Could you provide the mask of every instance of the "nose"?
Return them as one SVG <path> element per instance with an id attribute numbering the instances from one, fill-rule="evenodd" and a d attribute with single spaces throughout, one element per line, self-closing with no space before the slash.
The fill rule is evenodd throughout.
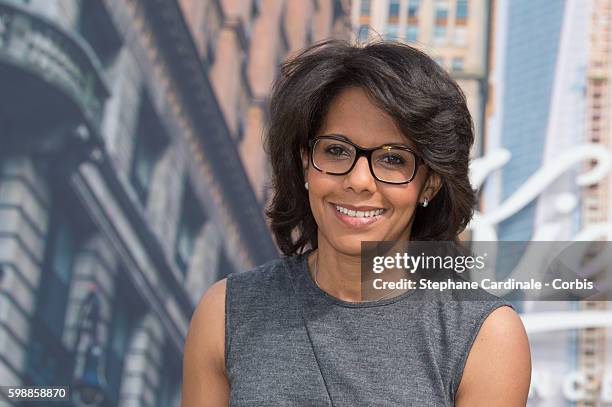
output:
<path id="1" fill-rule="evenodd" d="M 344 185 L 345 188 L 352 188 L 356 192 L 360 192 L 363 190 L 368 190 L 372 193 L 376 187 L 376 181 L 371 172 L 369 166 L 367 157 L 361 155 L 357 160 L 351 171 L 345 176 Z"/>

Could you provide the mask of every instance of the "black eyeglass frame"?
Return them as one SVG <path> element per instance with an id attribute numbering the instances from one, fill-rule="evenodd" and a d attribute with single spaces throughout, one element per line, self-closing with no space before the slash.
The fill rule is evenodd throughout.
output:
<path id="1" fill-rule="evenodd" d="M 423 159 L 412 149 L 403 145 L 391 144 L 385 144 L 380 146 L 368 148 L 364 148 L 341 136 L 329 135 L 324 136 L 318 136 L 309 140 L 308 144 L 310 149 L 310 160 L 313 166 L 320 172 L 332 175 L 346 175 L 353 169 L 359 157 L 364 156 L 367 158 L 370 171 L 372 176 L 378 181 L 385 183 L 396 185 L 406 184 L 412 182 L 418 171 L 420 165 L 425 163 Z M 373 170 L 371 157 L 375 150 L 384 149 L 384 147 L 394 147 L 392 148 L 408 151 L 415 157 L 415 164 L 413 173 L 409 180 L 402 182 L 394 182 L 382 180 L 376 176 Z M 316 165 L 314 161 L 314 149 L 317 142 L 322 139 L 331 139 L 343 142 L 353 146 L 356 152 L 353 162 L 348 170 L 342 173 L 331 172 L 323 170 Z"/>

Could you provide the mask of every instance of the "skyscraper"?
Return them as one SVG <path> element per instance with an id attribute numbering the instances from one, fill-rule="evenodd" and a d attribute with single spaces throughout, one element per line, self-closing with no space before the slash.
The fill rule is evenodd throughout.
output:
<path id="1" fill-rule="evenodd" d="M 506 214 L 497 224 L 498 240 L 530 241 L 609 240 L 610 199 L 608 195 L 610 176 L 603 172 L 587 183 L 578 183 L 580 174 L 605 164 L 610 158 L 609 94 L 610 56 L 610 3 L 606 1 L 575 1 L 543 2 L 498 0 L 493 2 L 489 86 L 484 155 L 491 155 L 505 149 L 510 159 L 485 182 L 482 210 L 485 216 L 504 207 Z M 594 406 L 609 399 L 604 380 L 610 373 L 610 363 L 606 358 L 612 343 L 604 327 L 611 318 L 605 302 L 557 302 L 527 302 L 521 305 L 530 336 L 533 368 L 530 404 L 541 406 L 575 405 Z M 610 270 L 600 270 L 597 279 L 610 281 Z"/>
<path id="2" fill-rule="evenodd" d="M 353 35 L 356 40 L 365 41 L 382 37 L 402 41 L 423 50 L 452 74 L 466 95 L 469 109 L 474 120 L 476 140 L 471 154 L 474 158 L 481 154 L 482 126 L 486 93 L 488 8 L 488 2 L 484 0 L 353 0 L 351 18 L 353 25 Z"/>

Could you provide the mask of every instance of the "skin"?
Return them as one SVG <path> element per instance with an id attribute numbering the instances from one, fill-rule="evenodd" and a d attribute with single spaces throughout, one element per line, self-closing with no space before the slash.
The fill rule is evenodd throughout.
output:
<path id="1" fill-rule="evenodd" d="M 409 240 L 416 207 L 426 197 L 431 200 L 440 187 L 439 177 L 430 172 L 426 165 L 420 165 L 414 178 L 410 183 L 395 185 L 377 181 L 371 174 L 366 157 L 360 157 L 351 172 L 342 176 L 325 174 L 312 167 L 307 152 L 302 152 L 302 161 L 305 177 L 309 184 L 309 197 L 311 210 L 318 226 L 318 248 L 309 259 L 310 264 L 318 254 L 318 272 L 317 280 L 320 287 L 335 297 L 347 301 L 361 301 L 361 241 Z M 342 134 L 361 147 L 374 147 L 389 143 L 400 143 L 414 149 L 414 144 L 402 134 L 391 117 L 374 105 L 361 88 L 349 88 L 340 93 L 332 102 L 323 124 L 317 135 Z M 336 217 L 336 210 L 331 203 L 358 206 L 370 206 L 386 209 L 378 221 L 359 231 L 346 225 Z"/>
<path id="2" fill-rule="evenodd" d="M 310 167 L 308 153 L 304 152 L 302 159 L 305 178 L 309 183 L 309 200 L 318 228 L 318 249 L 309 255 L 308 262 L 311 274 L 317 255 L 319 274 L 317 278 L 320 287 L 331 295 L 346 301 L 360 301 L 360 245 L 362 240 L 409 240 L 416 207 L 426 196 L 430 201 L 440 188 L 440 179 L 425 166 L 421 166 L 412 183 L 400 185 L 383 184 L 372 177 L 365 157 L 360 158 L 351 172 L 342 176 L 324 174 Z M 460 407 L 475 406 L 506 407 L 525 406 L 530 382 L 531 356 L 526 332 L 518 314 L 509 307 L 500 307 L 489 315 L 481 327 L 468 356 L 454 405 Z M 182 407 L 203 407 L 229 405 L 229 389 L 224 360 L 225 278 L 211 285 L 200 301 L 192 318 L 184 349 Z M 372 103 L 360 88 L 350 88 L 341 92 L 332 103 L 319 134 L 343 134 L 361 147 L 371 147 L 392 142 L 398 142 L 411 146 L 410 142 L 398 129 L 391 118 Z M 382 207 L 388 209 L 383 217 L 368 228 L 358 232 L 347 227 L 337 219 L 329 202 Z"/>

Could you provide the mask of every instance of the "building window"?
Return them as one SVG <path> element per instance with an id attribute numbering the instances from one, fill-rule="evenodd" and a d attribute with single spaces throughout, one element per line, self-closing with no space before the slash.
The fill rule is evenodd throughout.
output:
<path id="1" fill-rule="evenodd" d="M 433 38 L 434 42 L 442 42 L 446 40 L 447 34 L 447 28 L 448 6 L 448 0 L 435 0 L 435 20 Z"/>
<path id="2" fill-rule="evenodd" d="M 366 41 L 368 38 L 368 32 L 369 30 L 368 25 L 360 25 L 358 29 L 358 33 L 357 34 L 359 41 L 364 42 L 362 41 Z"/>
<path id="3" fill-rule="evenodd" d="M 408 17 L 416 17 L 418 14 L 418 12 L 420 0 L 409 0 L 408 3 Z"/>
<path id="4" fill-rule="evenodd" d="M 259 15 L 260 13 L 260 9 L 261 5 L 260 4 L 260 0 L 253 0 L 251 4 L 251 9 L 250 14 L 251 14 L 250 18 L 251 20 L 255 20 Z"/>
<path id="5" fill-rule="evenodd" d="M 399 11 L 400 7 L 399 0 L 390 0 L 389 7 L 389 17 L 393 17 L 398 18 L 399 16 Z"/>
<path id="6" fill-rule="evenodd" d="M 122 43 L 121 38 L 117 32 L 103 2 L 94 0 L 82 1 L 78 25 L 78 30 L 83 37 L 89 44 L 106 70 L 114 63 Z"/>
<path id="7" fill-rule="evenodd" d="M 396 24 L 387 24 L 385 37 L 388 39 L 397 39 L 398 37 L 399 26 Z"/>
<path id="8" fill-rule="evenodd" d="M 125 357 L 129 350 L 129 346 L 138 322 L 143 317 L 145 307 L 139 297 L 134 294 L 136 290 L 128 279 L 125 270 L 119 270 L 115 282 L 115 291 L 113 303 L 112 319 L 110 325 L 106 357 L 106 377 L 108 382 L 108 386 L 106 390 L 109 406 L 114 406 L 118 405 L 120 387 L 124 371 Z"/>
<path id="9" fill-rule="evenodd" d="M 244 128 L 244 121 L 241 119 L 239 119 L 236 134 L 236 138 L 238 143 L 240 143 L 244 138 L 245 129 Z"/>
<path id="10" fill-rule="evenodd" d="M 435 5 L 435 16 L 436 20 L 444 19 L 444 20 L 448 18 L 448 4 L 447 0 L 436 0 Z"/>
<path id="11" fill-rule="evenodd" d="M 207 2 L 205 8 L 203 21 L 198 30 L 200 33 L 201 38 L 203 38 L 207 62 L 209 66 L 214 64 L 216 55 L 216 47 L 220 24 L 219 19 L 219 11 L 216 7 L 215 2 Z"/>
<path id="12" fill-rule="evenodd" d="M 309 28 L 306 29 L 306 44 L 312 44 L 313 42 L 314 34 L 313 32 L 314 26 L 311 21 L 308 25 Z"/>
<path id="13" fill-rule="evenodd" d="M 371 14 L 370 13 L 370 0 L 361 0 L 360 9 L 360 15 L 362 16 Z"/>
<path id="14" fill-rule="evenodd" d="M 205 221 L 205 216 L 189 183 L 185 182 L 181 208 L 181 212 L 175 244 L 175 262 L 184 275 L 187 273 L 190 260 L 193 254 L 194 244 Z"/>
<path id="15" fill-rule="evenodd" d="M 411 24 L 406 26 L 406 40 L 412 42 L 417 41 L 418 35 L 418 27 L 415 25 Z"/>
<path id="16" fill-rule="evenodd" d="M 434 28 L 434 40 L 437 42 L 444 41 L 446 38 L 447 33 L 447 29 L 446 25 L 435 25 Z"/>
<path id="17" fill-rule="evenodd" d="M 206 53 L 207 61 L 209 65 L 213 65 L 215 60 L 216 52 L 215 42 L 214 39 L 209 36 L 207 36 L 206 41 Z"/>
<path id="18" fill-rule="evenodd" d="M 457 0 L 456 7 L 456 19 L 459 20 L 466 20 L 468 16 L 468 0 Z"/>
<path id="19" fill-rule="evenodd" d="M 59 207 L 53 206 L 44 258 L 40 287 L 32 328 L 31 339 L 28 353 L 27 372 L 28 382 L 35 384 L 71 383 L 74 364 L 74 355 L 64 345 L 62 339 L 70 285 L 73 272 L 73 266 L 78 238 L 77 233 L 69 217 Z"/>
<path id="20" fill-rule="evenodd" d="M 131 171 L 130 172 L 130 181 L 142 205 L 146 205 L 154 169 L 157 162 L 167 143 L 167 138 L 150 102 L 145 93 L 143 95 L 139 112 L 137 129 L 135 137 Z"/>
<path id="21" fill-rule="evenodd" d="M 455 44 L 460 45 L 465 45 L 466 43 L 466 30 L 465 26 L 461 26 L 457 25 L 454 28 L 454 40 Z"/>
<path id="22" fill-rule="evenodd" d="M 52 252 L 50 262 L 46 271 L 47 275 L 51 279 L 45 287 L 45 292 L 52 291 L 54 295 L 45 296 L 45 305 L 42 311 L 45 316 L 45 320 L 49 323 L 50 327 L 59 338 L 62 333 L 62 329 L 64 322 L 65 311 L 73 264 L 75 253 L 75 240 L 74 233 L 69 224 L 66 218 L 60 215 L 60 219 L 52 229 L 50 243 Z"/>
<path id="23" fill-rule="evenodd" d="M 463 71 L 464 67 L 464 59 L 460 57 L 456 57 L 452 59 L 452 70 L 456 72 Z"/>
<path id="24" fill-rule="evenodd" d="M 445 68 L 444 63 L 444 59 L 441 57 L 437 56 L 433 58 L 436 63 L 443 68 Z"/>

